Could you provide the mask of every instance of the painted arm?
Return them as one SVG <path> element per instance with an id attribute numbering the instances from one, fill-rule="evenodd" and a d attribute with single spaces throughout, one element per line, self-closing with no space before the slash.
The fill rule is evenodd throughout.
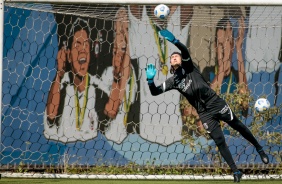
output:
<path id="1" fill-rule="evenodd" d="M 239 83 L 238 83 L 240 88 L 239 92 L 242 93 L 246 93 L 247 91 L 247 82 L 245 68 L 242 49 L 242 44 L 243 44 L 245 28 L 244 19 L 242 16 L 239 21 L 239 25 L 240 24 L 238 36 L 236 40 L 237 60 L 238 58 L 238 69 Z"/>
<path id="2" fill-rule="evenodd" d="M 216 49 L 218 68 L 217 73 L 214 79 L 211 84 L 211 88 L 219 94 L 224 77 L 229 75 L 231 71 L 231 62 L 233 50 L 233 43 L 234 45 L 232 34 L 232 30 L 230 22 L 228 22 L 226 27 L 224 31 L 224 29 L 218 29 L 217 33 L 216 34 L 216 44 L 217 42 Z"/>
<path id="3" fill-rule="evenodd" d="M 128 34 L 128 16 L 127 12 L 125 8 L 120 8 L 116 14 L 115 29 L 115 33 L 112 64 L 113 68 L 113 75 L 114 77 L 112 85 L 112 89 L 110 94 L 109 99 L 105 107 L 104 113 L 108 116 L 113 119 L 115 118 L 119 109 L 120 105 L 123 100 L 126 90 L 126 86 L 128 78 L 129 80 L 131 67 L 130 62 L 129 50 L 128 43 L 129 39 Z"/>
<path id="4" fill-rule="evenodd" d="M 69 50 L 64 47 L 58 51 L 57 58 L 57 72 L 54 81 L 53 81 L 48 95 L 47 106 L 46 108 L 47 112 L 47 118 L 50 123 L 51 123 L 54 121 L 58 114 L 58 110 L 61 99 L 61 90 L 60 92 L 61 86 L 61 80 L 63 77 L 65 73 L 67 58 L 67 56 L 69 52 Z"/>

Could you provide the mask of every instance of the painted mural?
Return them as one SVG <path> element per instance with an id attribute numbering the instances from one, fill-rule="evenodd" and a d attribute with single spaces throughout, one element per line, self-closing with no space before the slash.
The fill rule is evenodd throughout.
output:
<path id="1" fill-rule="evenodd" d="M 158 31 L 164 28 L 171 30 L 182 43 L 186 43 L 194 62 L 214 90 L 225 98 L 237 96 L 241 100 L 236 110 L 243 122 L 254 131 L 268 132 L 259 139 L 270 155 L 272 164 L 279 161 L 271 153 L 281 150 L 281 141 L 274 140 L 269 143 L 267 135 L 273 135 L 281 130 L 281 97 L 282 25 L 282 7 L 235 7 L 231 8 L 195 6 L 171 6 L 171 15 L 165 22 L 152 17 L 152 6 L 133 6 L 114 7 L 114 19 L 104 19 L 29 10 L 5 6 L 4 23 L 3 74 L 1 144 L 0 164 L 25 162 L 40 164 L 59 164 L 67 154 L 70 163 L 76 163 L 89 165 L 102 164 L 120 164 L 125 165 L 131 162 L 142 165 L 150 163 L 167 165 L 213 163 L 214 144 L 205 131 L 197 114 L 193 108 L 176 90 L 154 97 L 150 94 L 145 73 L 146 64 L 153 63 L 159 71 L 155 79 L 155 84 L 160 84 L 170 76 L 169 67 L 169 56 L 176 48 L 158 36 Z M 223 121 L 222 126 L 230 149 L 237 163 L 243 164 L 250 161 L 261 162 L 253 154 L 253 147 L 239 136 L 234 134 Z M 262 96 L 267 98 L 275 110 L 270 118 L 257 131 L 253 123 L 257 116 L 252 108 L 255 100 Z M 262 21 L 259 17 L 266 17 Z"/>

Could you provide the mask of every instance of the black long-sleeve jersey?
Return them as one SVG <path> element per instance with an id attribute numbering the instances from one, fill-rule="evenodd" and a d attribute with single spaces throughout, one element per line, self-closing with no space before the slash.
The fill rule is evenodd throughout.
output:
<path id="1" fill-rule="evenodd" d="M 178 42 L 174 45 L 181 51 L 182 57 L 182 62 L 181 66 L 177 68 L 173 76 L 169 78 L 161 85 L 157 86 L 153 83 L 149 84 L 149 88 L 153 96 L 158 95 L 165 92 L 173 89 L 177 90 L 184 95 L 192 106 L 196 109 L 198 113 L 205 111 L 208 107 L 208 105 L 219 97 L 214 90 L 210 88 L 210 87 L 198 69 L 194 65 L 191 58 L 187 48 L 180 42 Z"/>

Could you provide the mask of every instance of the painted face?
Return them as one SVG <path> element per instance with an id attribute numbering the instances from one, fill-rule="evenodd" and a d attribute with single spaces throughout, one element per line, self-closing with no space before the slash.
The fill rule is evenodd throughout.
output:
<path id="1" fill-rule="evenodd" d="M 74 35 L 73 41 L 70 54 L 70 60 L 73 66 L 73 70 L 74 74 L 81 76 L 85 76 L 87 73 L 90 60 L 90 44 L 88 36 L 86 31 L 84 30 L 79 30 L 81 31 L 77 31 Z"/>
<path id="2" fill-rule="evenodd" d="M 182 57 L 178 54 L 173 54 L 172 56 L 171 54 L 170 61 L 171 66 L 174 66 L 172 67 L 176 66 L 180 66 L 181 65 Z"/>
<path id="3" fill-rule="evenodd" d="M 218 45 L 215 46 L 222 45 L 222 47 L 228 47 L 226 46 L 232 47 L 233 42 L 231 41 L 233 41 L 232 34 L 232 28 L 230 22 L 227 22 L 225 27 L 225 31 L 224 29 L 218 29 L 216 34 L 217 39 L 216 41 Z M 231 49 L 228 49 L 224 52 L 228 51 L 231 51 Z"/>

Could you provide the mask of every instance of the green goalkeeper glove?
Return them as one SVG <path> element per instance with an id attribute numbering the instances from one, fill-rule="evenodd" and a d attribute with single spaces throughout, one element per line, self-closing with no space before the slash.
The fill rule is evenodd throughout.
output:
<path id="1" fill-rule="evenodd" d="M 156 74 L 156 69 L 154 65 L 152 64 L 148 64 L 146 70 L 146 75 L 148 83 L 148 84 L 152 84 L 154 81 L 153 80 Z"/>
<path id="2" fill-rule="evenodd" d="M 180 41 L 178 40 L 177 40 L 173 34 L 169 31 L 166 29 L 162 29 L 164 30 L 159 31 L 159 34 L 165 38 L 167 40 L 174 44 L 178 43 Z"/>

